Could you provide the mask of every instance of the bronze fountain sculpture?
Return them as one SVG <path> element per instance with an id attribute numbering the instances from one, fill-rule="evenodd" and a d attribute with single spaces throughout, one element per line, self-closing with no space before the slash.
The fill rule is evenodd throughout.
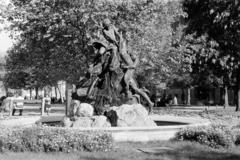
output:
<path id="1" fill-rule="evenodd" d="M 139 88 L 134 76 L 135 69 L 140 61 L 137 56 L 127 51 L 126 32 L 119 32 L 117 28 L 113 25 L 111 23 L 109 19 L 105 19 L 102 24 L 103 28 L 102 27 L 101 33 L 97 40 L 94 40 L 92 43 L 96 56 L 92 64 L 90 65 L 87 76 L 81 82 L 80 80 L 79 86 L 81 86 L 85 83 L 90 80 L 90 85 L 87 91 L 87 97 L 94 100 L 94 107 L 97 115 L 103 114 L 105 108 L 112 106 L 118 106 L 125 103 L 130 104 L 137 103 L 141 103 L 140 96 L 146 102 L 149 108 L 149 113 L 153 112 L 152 111 L 153 103 L 150 99 L 148 95 L 143 89 Z"/>

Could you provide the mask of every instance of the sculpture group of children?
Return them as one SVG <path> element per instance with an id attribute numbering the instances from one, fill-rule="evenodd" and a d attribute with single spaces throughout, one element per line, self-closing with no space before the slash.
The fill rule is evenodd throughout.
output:
<path id="1" fill-rule="evenodd" d="M 94 89 L 100 81 L 108 79 L 105 75 L 110 75 L 110 85 L 104 88 L 112 88 L 116 90 L 120 85 L 122 88 L 122 92 L 128 99 L 132 99 L 134 95 L 140 95 L 134 97 L 141 97 L 147 102 L 149 109 L 150 113 L 154 104 L 150 99 L 146 92 L 145 93 L 143 89 L 139 88 L 137 83 L 134 77 L 134 73 L 139 61 L 138 57 L 132 53 L 127 51 L 126 31 L 119 32 L 117 28 L 113 25 L 111 23 L 109 19 L 105 19 L 102 24 L 102 28 L 101 33 L 97 40 L 96 40 L 91 44 L 94 48 L 97 55 L 92 66 L 91 66 L 89 70 L 91 74 L 95 74 L 96 78 L 92 82 L 87 92 L 88 97 L 91 97 L 93 95 Z M 140 104 L 140 98 L 138 102 Z"/>

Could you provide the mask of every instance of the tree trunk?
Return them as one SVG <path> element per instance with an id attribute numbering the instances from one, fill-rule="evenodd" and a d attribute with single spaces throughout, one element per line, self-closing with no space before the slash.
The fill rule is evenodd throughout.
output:
<path id="1" fill-rule="evenodd" d="M 43 97 L 47 97 L 46 96 L 47 90 L 46 92 L 46 87 L 43 87 Z"/>
<path id="2" fill-rule="evenodd" d="M 58 85 L 56 85 L 57 89 L 58 89 L 61 101 L 62 104 L 64 102 L 61 91 Z"/>
<path id="3" fill-rule="evenodd" d="M 187 89 L 187 105 L 191 105 L 191 88 L 189 86 Z"/>
<path id="4" fill-rule="evenodd" d="M 36 94 L 35 99 L 38 99 L 39 97 L 39 93 L 38 92 L 39 88 L 37 86 L 35 89 Z"/>
<path id="5" fill-rule="evenodd" d="M 69 111 L 71 100 L 72 86 L 71 84 L 67 83 L 66 84 L 66 91 L 65 89 L 66 93 L 66 102 L 65 115 L 67 116 Z"/>
<path id="6" fill-rule="evenodd" d="M 238 80 L 237 84 L 238 82 L 237 87 L 237 100 L 236 111 L 239 111 L 240 103 L 240 80 Z"/>
<path id="7" fill-rule="evenodd" d="M 55 94 L 56 100 L 58 98 L 57 95 L 57 86 L 56 88 L 57 84 L 54 88 L 55 90 Z"/>
<path id="8" fill-rule="evenodd" d="M 182 104 L 185 104 L 185 97 L 184 88 L 182 88 L 181 91 L 182 92 L 181 95 Z"/>
<path id="9" fill-rule="evenodd" d="M 30 101 L 32 98 L 32 89 L 28 90 L 30 91 Z"/>
<path id="10" fill-rule="evenodd" d="M 228 88 L 225 84 L 224 89 L 224 109 L 229 107 L 229 103 L 228 94 Z"/>
<path id="11" fill-rule="evenodd" d="M 216 88 L 213 88 L 213 94 L 212 92 L 213 98 L 213 104 L 216 105 L 216 96 L 215 91 L 216 93 Z"/>

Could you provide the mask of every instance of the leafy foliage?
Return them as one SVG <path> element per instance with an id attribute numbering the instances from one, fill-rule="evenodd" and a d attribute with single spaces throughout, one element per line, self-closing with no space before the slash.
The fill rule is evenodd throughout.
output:
<path id="1" fill-rule="evenodd" d="M 227 86 L 237 85 L 239 89 L 240 85 L 235 82 L 239 82 L 239 53 L 240 49 L 239 45 L 240 29 L 240 14 L 239 10 L 240 4 L 238 1 L 234 0 L 227 1 L 225 0 L 205 0 L 201 1 L 195 0 L 185 0 L 183 3 L 183 10 L 189 15 L 186 19 L 188 25 L 186 29 L 186 33 L 191 34 L 196 34 L 196 37 L 207 36 L 206 42 L 211 45 L 212 41 L 218 45 L 217 50 L 219 52 L 215 52 L 210 58 L 208 55 L 201 57 L 205 58 L 205 62 L 212 62 L 210 63 L 197 63 L 198 67 L 206 71 L 210 71 L 208 78 L 211 82 L 214 79 L 224 85 Z M 238 106 L 240 105 L 240 101 L 238 101 Z M 240 93 L 238 98 L 240 100 Z M 238 110 L 239 106 L 235 109 Z M 198 62 L 203 62 L 202 60 Z"/>
<path id="2" fill-rule="evenodd" d="M 221 75 L 227 78 L 229 77 L 228 75 L 232 76 L 232 73 L 239 68 L 239 42 L 239 36 L 240 38 L 239 29 L 239 17 L 240 15 L 238 9 L 240 5 L 238 1 L 213 0 L 213 1 L 208 0 L 202 1 L 190 0 L 186 0 L 183 5 L 185 10 L 189 15 L 187 19 L 188 21 L 187 33 L 195 33 L 199 36 L 204 35 L 208 35 L 208 41 L 214 40 L 218 45 L 218 49 L 219 53 L 211 58 L 207 57 L 205 58 L 217 64 L 218 62 L 218 71 L 221 72 Z"/>
<path id="3" fill-rule="evenodd" d="M 169 75 L 172 69 L 169 57 L 175 57 L 175 53 L 171 52 L 172 44 L 175 39 L 175 33 L 179 27 L 179 18 L 186 15 L 182 11 L 180 2 L 161 2 L 139 1 L 133 0 L 129 1 L 105 0 L 90 1 L 84 0 L 70 0 L 72 1 L 62 0 L 48 1 L 42 0 L 12 0 L 13 3 L 8 8 L 4 17 L 10 21 L 12 25 L 10 30 L 14 33 L 18 32 L 20 34 L 16 38 L 19 40 L 16 46 L 9 53 L 19 58 L 25 57 L 26 59 L 23 64 L 23 70 L 29 70 L 37 75 L 36 80 L 39 86 L 55 83 L 59 80 L 66 80 L 73 83 L 77 82 L 80 76 L 83 76 L 86 69 L 93 58 L 94 54 L 90 46 L 92 39 L 96 38 L 102 28 L 101 21 L 106 18 L 110 19 L 114 25 L 122 31 L 124 30 L 128 32 L 127 38 L 129 47 L 129 52 L 133 52 L 139 56 L 141 61 L 141 65 L 138 69 L 138 74 L 149 73 L 149 81 L 155 80 L 158 81 Z M 9 56 L 9 60 L 18 64 L 21 59 L 15 60 L 13 56 Z M 13 71 L 14 66 L 7 63 L 9 72 Z"/>

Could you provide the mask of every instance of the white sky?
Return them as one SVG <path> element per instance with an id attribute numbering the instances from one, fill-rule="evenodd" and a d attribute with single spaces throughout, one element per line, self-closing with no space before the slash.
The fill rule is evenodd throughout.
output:
<path id="1" fill-rule="evenodd" d="M 5 55 L 7 50 L 13 45 L 13 43 L 10 37 L 9 38 L 9 33 L 5 31 L 1 31 L 0 34 L 0 56 Z M 1 5 L 7 5 L 9 2 L 9 0 L 0 0 Z M 0 26 L 1 27 L 2 27 L 1 23 Z"/>
<path id="2" fill-rule="evenodd" d="M 13 42 L 9 36 L 10 35 L 6 32 L 2 31 L 1 33 L 0 31 L 0 53 L 1 55 L 6 54 L 6 51 L 12 46 Z"/>

